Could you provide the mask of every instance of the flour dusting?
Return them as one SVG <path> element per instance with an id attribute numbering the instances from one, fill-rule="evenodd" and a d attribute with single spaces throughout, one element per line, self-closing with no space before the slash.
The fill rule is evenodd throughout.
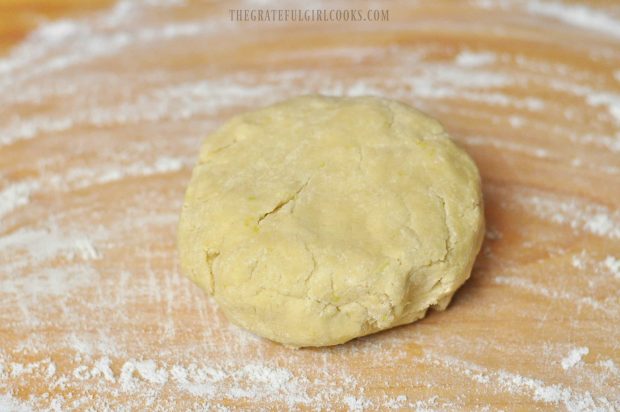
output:
<path id="1" fill-rule="evenodd" d="M 620 209 L 614 210 L 598 204 L 587 202 L 578 198 L 565 198 L 558 196 L 551 196 L 541 193 L 537 194 L 533 193 L 530 195 L 517 198 L 518 204 L 526 208 L 537 216 L 551 221 L 558 224 L 567 225 L 574 229 L 584 231 L 599 236 L 606 237 L 612 239 L 620 239 Z"/>
<path id="2" fill-rule="evenodd" d="M 457 65 L 468 67 L 475 67 L 484 66 L 495 62 L 497 58 L 495 54 L 487 52 L 474 52 L 466 50 L 460 52 L 455 59 Z"/>
<path id="3" fill-rule="evenodd" d="M 567 370 L 577 365 L 581 362 L 583 357 L 589 353 L 589 349 L 586 347 L 580 347 L 578 348 L 572 349 L 568 355 L 561 360 L 561 365 L 564 370 Z"/>
<path id="4" fill-rule="evenodd" d="M 604 261 L 604 264 L 607 268 L 613 275 L 616 279 L 620 279 L 620 259 L 617 258 L 613 256 L 607 256 Z"/>
<path id="5" fill-rule="evenodd" d="M 595 10 L 586 6 L 578 5 L 568 5 L 562 2 L 550 1 L 545 2 L 536 0 L 537 1 L 528 1 L 527 6 L 527 10 L 533 13 L 544 15 L 553 18 L 558 19 L 569 24 L 581 27 L 588 30 L 608 34 L 620 39 L 620 20 L 614 19 L 609 15 Z"/>
<path id="6" fill-rule="evenodd" d="M 0 410 L 353 410 L 436 410 L 493 409 L 499 405 L 522 405 L 526 409 L 620 410 L 618 355 L 620 208 L 612 193 L 620 177 L 620 102 L 617 16 L 600 8 L 560 1 L 474 1 L 465 20 L 460 5 L 439 6 L 426 0 L 390 5 L 394 21 L 373 25 L 322 22 L 320 26 L 231 22 L 225 5 L 173 0 L 123 0 L 92 15 L 45 22 L 0 59 L 0 326 Z M 446 312 L 434 313 L 426 320 L 332 348 L 292 351 L 233 327 L 212 302 L 179 273 L 175 240 L 182 195 L 202 142 L 222 121 L 244 110 L 308 92 L 350 96 L 377 95 L 403 100 L 438 118 L 481 168 L 488 222 L 485 243 L 472 276 Z M 481 25 L 490 10 L 496 18 Z"/>
<path id="7" fill-rule="evenodd" d="M 25 205 L 29 202 L 31 194 L 41 186 L 38 182 L 25 180 L 21 182 L 10 185 L 0 192 L 0 218 L 1 218 L 19 207 Z"/>

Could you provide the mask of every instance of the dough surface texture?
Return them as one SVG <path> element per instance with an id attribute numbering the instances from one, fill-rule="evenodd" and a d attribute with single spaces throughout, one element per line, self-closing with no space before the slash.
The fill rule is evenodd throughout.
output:
<path id="1" fill-rule="evenodd" d="M 261 336 L 294 347 L 335 345 L 365 335 L 423 318 L 429 308 L 443 310 L 469 275 L 483 239 L 484 223 L 480 178 L 474 162 L 453 142 L 438 122 L 402 103 L 373 97 L 344 98 L 304 96 L 234 117 L 204 141 L 186 193 L 180 221 L 178 242 L 183 272 L 214 298 L 230 321 Z"/>

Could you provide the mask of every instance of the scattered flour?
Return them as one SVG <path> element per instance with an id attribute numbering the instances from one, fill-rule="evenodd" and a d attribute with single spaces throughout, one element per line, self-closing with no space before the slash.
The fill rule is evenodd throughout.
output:
<path id="1" fill-rule="evenodd" d="M 566 81 L 561 79 L 550 79 L 547 85 L 552 89 L 562 93 L 567 93 L 582 97 L 587 104 L 594 107 L 602 106 L 606 108 L 608 112 L 615 121 L 616 126 L 620 124 L 620 94 L 612 92 L 608 90 L 595 89 L 591 87 Z M 620 150 L 620 140 L 612 138 L 610 142 L 605 142 L 605 138 L 599 138 L 595 140 L 603 140 L 603 144 L 615 151 Z M 588 141 L 588 135 L 580 136 L 584 141 Z"/>
<path id="2" fill-rule="evenodd" d="M 534 282 L 528 279 L 514 276 L 503 276 L 499 275 L 493 277 L 492 280 L 495 284 L 515 287 L 526 291 L 532 294 L 545 297 L 554 300 L 562 300 L 569 304 L 574 304 L 579 311 L 584 307 L 602 312 L 612 316 L 616 316 L 620 314 L 618 308 L 597 300 L 590 296 L 570 293 L 565 291 L 560 288 L 548 287 L 542 284 Z"/>
<path id="3" fill-rule="evenodd" d="M 83 261 L 100 259 L 101 255 L 95 246 L 92 239 L 85 234 L 77 233 L 65 233 L 55 226 L 43 229 L 29 229 L 23 228 L 0 238 L 0 249 L 6 253 L 12 253 L 14 257 L 12 264 L 13 268 L 21 262 L 24 264 L 32 264 L 38 262 L 48 262 L 51 258 L 62 257 L 69 260 L 83 260 Z M 19 257 L 23 255 L 26 257 Z"/>
<path id="4" fill-rule="evenodd" d="M 466 136 L 461 139 L 467 144 L 474 146 L 488 146 L 500 149 L 524 154 L 530 156 L 543 159 L 547 159 L 551 157 L 551 155 L 549 151 L 543 148 L 531 146 L 529 145 L 516 143 L 508 141 L 504 141 L 500 138 L 496 138 L 480 136 Z"/>
<path id="5" fill-rule="evenodd" d="M 11 372 L 10 376 L 13 378 L 17 377 L 23 374 L 24 370 L 25 370 L 23 365 L 19 363 L 12 363 L 11 366 Z"/>
<path id="6" fill-rule="evenodd" d="M 347 407 L 348 407 L 350 411 L 362 411 L 370 407 L 371 405 L 369 401 L 365 399 L 359 399 L 353 396 L 345 396 L 344 398 L 344 402 Z"/>
<path id="7" fill-rule="evenodd" d="M 606 266 L 616 279 L 620 279 L 620 259 L 619 259 L 611 255 L 606 257 L 604 261 L 604 265 Z"/>
<path id="8" fill-rule="evenodd" d="M 532 13 L 546 16 L 560 20 L 566 23 L 592 31 L 603 33 L 620 39 L 620 20 L 616 20 L 608 14 L 582 5 L 570 5 L 565 3 L 554 1 L 542 1 L 538 0 L 534 1 L 527 1 L 527 10 Z"/>
<path id="9" fill-rule="evenodd" d="M 41 268 L 35 272 L 20 276 L 8 277 L 0 277 L 0 291 L 6 295 L 18 296 L 22 299 L 20 303 L 22 308 L 35 306 L 39 304 L 37 299 L 44 296 L 51 297 L 65 297 L 70 295 L 80 288 L 91 286 L 99 279 L 100 275 L 96 270 L 89 266 L 80 264 L 64 266 L 62 269 L 58 268 Z M 24 320 L 28 322 L 36 320 L 33 318 Z"/>
<path id="10" fill-rule="evenodd" d="M 4 394 L 0 394 L 0 410 L 4 411 L 15 412 L 31 412 L 33 408 L 24 405 L 20 402 L 11 396 Z"/>
<path id="11" fill-rule="evenodd" d="M 468 67 L 478 67 L 487 65 L 492 63 L 496 61 L 497 57 L 494 53 L 486 52 L 474 52 L 466 50 L 461 52 L 456 56 L 455 60 L 456 64 L 461 66 Z"/>
<path id="12" fill-rule="evenodd" d="M 579 255 L 575 255 L 571 257 L 571 262 L 574 267 L 578 269 L 585 269 L 587 265 L 586 257 L 587 257 L 585 251 L 582 251 Z"/>
<path id="13" fill-rule="evenodd" d="M 620 368 L 616 365 L 614 361 L 610 359 L 599 361 L 596 364 L 604 368 L 608 371 L 614 376 L 618 378 L 620 378 Z"/>
<path id="14" fill-rule="evenodd" d="M 133 397 L 138 393 L 147 405 L 157 403 L 163 387 L 173 385 L 176 390 L 206 399 L 216 404 L 221 399 L 235 399 L 253 402 L 260 401 L 286 405 L 287 409 L 295 409 L 304 406 L 313 408 L 330 405 L 342 396 L 343 404 L 354 410 L 411 407 L 404 395 L 393 397 L 387 396 L 377 399 L 365 398 L 360 383 L 352 376 L 337 372 L 321 371 L 321 380 L 311 381 L 303 375 L 294 374 L 288 369 L 255 362 L 243 366 L 241 361 L 230 360 L 226 363 L 214 362 L 212 366 L 194 364 L 184 365 L 178 364 L 170 365 L 150 359 L 142 360 L 129 359 L 123 363 L 117 379 L 112 369 L 112 363 L 108 356 L 93 360 L 86 354 L 68 376 L 56 370 L 56 364 L 48 360 L 27 364 L 12 364 L 13 378 L 22 376 L 39 377 L 51 388 L 58 386 L 65 388 L 76 385 L 114 396 L 123 393 Z M 4 399 L 6 404 L 13 403 L 28 409 L 35 405 L 30 402 L 19 402 L 9 396 Z M 56 402 L 60 409 L 71 408 L 71 400 L 59 398 Z M 335 378 L 342 383 L 337 387 L 325 386 L 324 378 Z M 90 404 L 102 406 L 96 399 L 85 399 Z M 344 395 L 348 392 L 360 392 L 361 396 Z"/>
<path id="15" fill-rule="evenodd" d="M 561 365 L 564 370 L 567 370 L 577 365 L 581 362 L 582 358 L 589 353 L 589 349 L 586 347 L 579 347 L 571 350 L 568 355 L 561 360 Z"/>
<path id="16" fill-rule="evenodd" d="M 105 167 L 97 166 L 89 168 L 82 167 L 69 169 L 62 174 L 54 174 L 45 177 L 47 185 L 60 190 L 72 190 L 81 189 L 97 185 L 110 183 L 133 177 L 143 177 L 169 173 L 179 171 L 193 163 L 194 159 L 166 156 L 162 156 L 151 162 L 141 161 L 137 161 L 127 164 L 110 165 Z"/>
<path id="17" fill-rule="evenodd" d="M 560 384 L 548 384 L 541 380 L 502 370 L 492 371 L 482 366 L 446 356 L 431 356 L 429 360 L 434 363 L 460 373 L 474 381 L 497 389 L 501 392 L 517 394 L 530 394 L 535 401 L 558 406 L 563 405 L 568 411 L 612 410 L 616 406 L 614 402 L 604 397 L 594 397 L 589 391 L 579 392 Z"/>
<path id="18" fill-rule="evenodd" d="M 119 382 L 123 391 L 128 392 L 136 390 L 137 384 L 136 378 L 134 377 L 134 373 L 136 369 L 134 361 L 126 361 L 122 366 L 120 375 Z"/>
<path id="19" fill-rule="evenodd" d="M 384 405 L 390 409 L 400 409 L 404 407 L 405 406 L 408 399 L 407 396 L 403 395 L 398 395 L 397 397 L 391 400 Z"/>
<path id="20" fill-rule="evenodd" d="M 528 114 L 555 109 L 557 103 L 544 97 L 516 97 L 504 91 L 551 74 L 566 81 L 550 81 L 548 87 L 580 97 L 588 105 L 619 120 L 619 95 L 587 86 L 590 72 L 515 57 L 519 71 L 510 71 L 493 64 L 511 57 L 464 48 L 453 60 L 433 61 L 431 56 L 444 49 L 436 45 L 301 50 L 289 55 L 296 63 L 279 70 L 260 72 L 251 69 L 195 73 L 149 70 L 138 78 L 128 73 L 107 74 L 87 68 L 120 53 L 147 53 L 153 48 L 174 48 L 177 43 L 209 42 L 211 34 L 240 27 L 209 18 L 161 24 L 161 16 L 178 12 L 179 0 L 121 0 L 115 7 L 88 20 L 62 20 L 43 25 L 0 62 L 0 104 L 10 107 L 58 101 L 58 110 L 4 119 L 0 126 L 0 147 L 24 140 L 45 139 L 46 143 L 62 145 L 62 137 L 79 129 L 81 137 L 101 139 L 102 150 L 121 127 L 129 145 L 137 124 L 150 134 L 143 149 L 92 153 L 93 164 L 58 167 L 61 160 L 42 159 L 35 174 L 13 182 L 3 174 L 0 201 L 0 237 L 0 272 L 1 322 L 38 332 L 45 327 L 50 336 L 36 333 L 0 349 L 0 410 L 78 409 L 115 410 L 121 405 L 128 409 L 179 409 L 189 399 L 189 409 L 225 410 L 222 400 L 243 404 L 259 401 L 279 409 L 419 410 L 463 410 L 472 397 L 412 399 L 404 395 L 389 396 L 370 392 L 391 382 L 378 382 L 368 371 L 402 361 L 417 362 L 404 355 L 395 361 L 391 356 L 404 353 L 398 333 L 372 341 L 362 341 L 331 351 L 303 353 L 276 350 L 254 336 L 237 331 L 217 342 L 213 329 L 224 330 L 216 314 L 178 276 L 174 255 L 159 244 L 173 237 L 179 205 L 170 199 L 156 196 L 147 200 L 166 210 L 156 215 L 127 207 L 127 221 L 103 231 L 91 226 L 60 227 L 53 222 L 34 221 L 18 230 L 9 230 L 14 213 L 34 203 L 43 191 L 63 196 L 65 192 L 128 179 L 178 172 L 193 164 L 196 147 L 221 116 L 248 106 L 267 104 L 295 93 L 320 92 L 335 95 L 381 94 L 452 112 L 485 119 L 485 107 L 501 107 L 508 114 L 487 120 L 525 130 L 533 122 Z M 602 385 L 591 392 L 437 354 L 432 345 L 423 361 L 446 368 L 440 375 L 431 370 L 426 377 L 397 375 L 402 388 L 434 389 L 425 379 L 456 375 L 471 380 L 482 394 L 506 393 L 570 410 L 620 409 L 620 399 L 592 395 L 605 392 Z M 517 203 L 538 217 L 614 241 L 620 238 L 620 212 L 585 200 L 538 192 L 519 198 Z M 587 7 L 528 1 L 528 11 L 580 27 L 618 37 L 617 20 Z M 517 276 L 494 276 L 492 283 L 512 286 L 554 301 L 574 302 L 577 306 L 617 316 L 619 305 Z M 473 133 L 463 142 L 548 160 L 552 155 L 550 149 Z M 298 68 L 307 59 L 334 59 L 359 65 L 374 60 L 387 62 L 350 78 L 328 67 Z M 620 152 L 619 135 L 585 134 L 564 130 L 560 138 Z M 620 262 L 614 255 L 595 262 L 586 253 L 571 257 L 576 270 L 596 269 L 620 278 Z M 569 379 L 591 366 L 579 364 L 589 348 L 575 348 L 560 362 Z M 107 257 L 108 248 L 128 247 L 137 242 L 134 267 Z M 355 357 L 371 363 L 367 350 L 383 356 L 381 365 L 370 365 L 364 374 L 341 360 Z M 146 329 L 134 319 L 146 300 L 162 311 L 147 314 L 158 319 Z M 619 377 L 615 358 L 594 363 L 602 371 L 593 378 Z M 91 204 L 80 211 L 62 211 L 68 218 L 106 212 Z M 176 325 L 174 313 L 194 313 L 193 324 Z M 32 381 L 46 392 L 26 398 L 22 394 Z M 180 124 L 191 124 L 192 136 L 182 141 Z M 502 233 L 491 227 L 487 238 L 503 242 Z M 300 369 L 297 357 L 313 361 L 311 370 Z M 39 352 L 67 357 L 34 361 Z M 82 288 L 97 284 L 88 300 L 82 296 Z M 454 99 L 470 102 L 475 109 L 454 105 Z M 429 335 L 428 329 L 420 328 L 416 337 Z M 166 147 L 161 136 L 176 138 Z M 178 345 L 180 335 L 187 339 L 191 342 Z M 268 55 L 265 61 L 280 59 L 279 55 Z M 146 342 L 146 337 L 157 337 L 156 344 Z M 414 365 L 399 365 L 399 372 Z M 126 328 L 118 337 L 117 326 Z"/>
<path id="21" fill-rule="evenodd" d="M 90 371 L 89 373 L 89 368 L 85 365 L 80 365 L 74 370 L 72 374 L 74 378 L 75 378 L 82 381 L 91 378 Z"/>
<path id="22" fill-rule="evenodd" d="M 147 381 L 151 383 L 162 385 L 166 383 L 168 379 L 168 372 L 162 368 L 158 368 L 155 362 L 151 360 L 136 362 L 135 364 L 135 368 L 141 377 Z"/>
<path id="23" fill-rule="evenodd" d="M 107 356 L 101 358 L 97 361 L 95 363 L 93 367 L 90 372 L 93 377 L 97 377 L 100 373 L 104 378 L 105 380 L 111 383 L 115 383 L 116 381 L 114 374 L 111 368 L 111 361 Z"/>
<path id="24" fill-rule="evenodd" d="M 607 237 L 611 239 L 620 239 L 620 210 L 616 210 L 610 209 L 605 206 L 592 203 L 576 198 L 568 198 L 540 193 L 536 193 L 532 191 L 531 194 L 515 197 L 516 203 L 536 215 L 542 218 L 547 219 L 555 223 L 567 225 L 574 229 L 584 231 L 598 236 Z"/>
<path id="25" fill-rule="evenodd" d="M 572 256 L 571 261 L 572 266 L 580 270 L 588 269 L 589 273 L 608 275 L 617 279 L 620 279 L 620 259 L 616 258 L 615 256 L 609 255 L 602 259 L 591 256 L 583 249 L 579 254 Z"/>
<path id="26" fill-rule="evenodd" d="M 56 371 L 56 367 L 55 363 L 51 362 L 50 363 L 48 366 L 46 374 L 46 378 L 49 379 L 53 377 L 55 375 Z"/>
<path id="27" fill-rule="evenodd" d="M 0 223 L 4 216 L 21 206 L 28 204 L 32 193 L 40 188 L 40 184 L 36 181 L 27 180 L 17 183 L 11 184 L 0 192 Z"/>

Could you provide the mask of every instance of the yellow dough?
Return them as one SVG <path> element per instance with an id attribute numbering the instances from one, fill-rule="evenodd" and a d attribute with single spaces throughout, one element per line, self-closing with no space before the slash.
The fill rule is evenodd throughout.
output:
<path id="1" fill-rule="evenodd" d="M 455 291 L 469 276 L 483 238 L 484 222 L 479 173 L 473 161 L 453 143 L 438 122 L 402 103 L 371 97 L 347 98 L 304 96 L 234 117 L 206 139 L 186 193 L 180 223 L 178 239 L 183 272 L 214 297 L 230 321 L 264 337 L 293 347 L 334 345 L 365 335 L 423 318 L 429 308 L 445 309 Z"/>

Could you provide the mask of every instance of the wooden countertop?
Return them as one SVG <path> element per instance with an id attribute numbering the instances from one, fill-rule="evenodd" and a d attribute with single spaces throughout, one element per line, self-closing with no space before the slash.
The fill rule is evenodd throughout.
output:
<path id="1" fill-rule="evenodd" d="M 464 410 L 620 410 L 620 8 L 617 2 L 470 1 L 438 2 L 429 1 L 377 3 L 372 7 L 389 9 L 389 22 L 230 22 L 229 9 L 299 8 L 301 3 L 287 5 L 168 1 L 81 2 L 65 0 L 58 2 L 0 0 L 0 353 L 0 410 Z M 231 326 L 200 290 L 180 275 L 174 241 L 184 189 L 202 140 L 230 115 L 294 95 L 317 92 L 338 95 L 375 94 L 407 101 L 441 120 L 462 147 L 475 159 L 482 173 L 488 232 L 472 276 L 445 312 L 432 314 L 419 322 L 328 349 L 289 350 Z M 341 2 L 321 6 L 336 9 L 359 8 L 361 3 Z"/>

